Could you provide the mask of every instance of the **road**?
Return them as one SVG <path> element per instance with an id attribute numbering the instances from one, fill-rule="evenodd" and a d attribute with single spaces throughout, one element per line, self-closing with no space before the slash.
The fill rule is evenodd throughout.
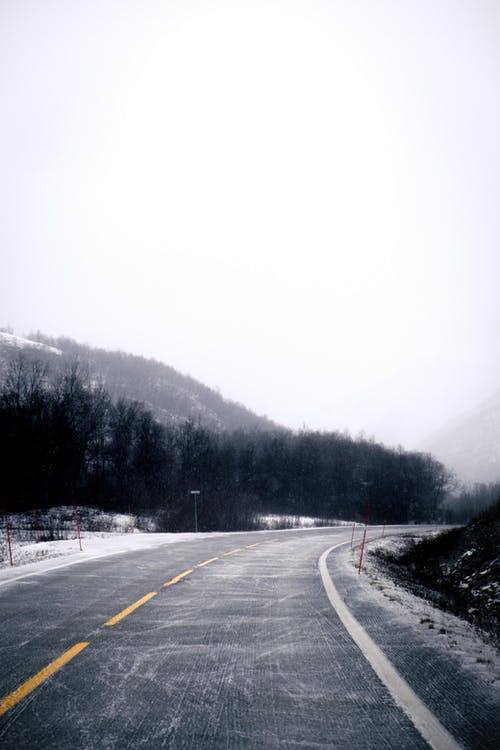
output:
<path id="1" fill-rule="evenodd" d="M 175 750 L 337 748 L 428 748 L 429 744 L 367 661 L 329 601 L 317 562 L 326 549 L 350 540 L 350 531 L 339 529 L 229 535 L 120 554 L 27 577 L 0 587 L 2 627 L 0 637 L 0 695 L 4 712 L 0 719 L 1 748 L 171 748 Z M 354 573 L 341 564 L 340 548 L 329 553 L 325 564 L 342 600 L 443 727 L 463 748 L 497 748 L 500 710 L 489 695 L 447 655 L 430 649 L 402 624 L 388 621 L 383 609 L 363 597 Z"/>

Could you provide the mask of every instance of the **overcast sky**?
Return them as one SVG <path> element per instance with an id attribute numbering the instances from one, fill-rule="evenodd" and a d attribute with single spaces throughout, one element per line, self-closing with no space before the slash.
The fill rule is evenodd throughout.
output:
<path id="1" fill-rule="evenodd" d="M 362 431 L 388 443 L 411 447 L 446 420 L 486 398 L 500 386 L 500 7 L 498 0 L 223 1 L 111 0 L 0 0 L 0 325 L 11 325 L 19 335 L 34 330 L 159 359 L 287 426 Z"/>

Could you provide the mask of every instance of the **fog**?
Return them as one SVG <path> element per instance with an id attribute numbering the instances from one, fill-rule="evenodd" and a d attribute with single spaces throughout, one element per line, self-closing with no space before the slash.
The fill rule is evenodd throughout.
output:
<path id="1" fill-rule="evenodd" d="M 449 418 L 475 405 L 500 386 L 500 186 L 500 7 L 497 2 L 370 2 L 238 2 L 105 1 L 101 2 L 5 0 L 0 4 L 0 254 L 0 323 L 23 335 L 35 330 L 157 358 L 286 426 L 363 432 L 387 443 L 412 447 Z"/>

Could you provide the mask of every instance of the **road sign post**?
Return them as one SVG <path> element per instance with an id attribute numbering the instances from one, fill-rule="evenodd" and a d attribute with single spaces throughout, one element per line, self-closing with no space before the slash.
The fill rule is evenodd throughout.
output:
<path id="1" fill-rule="evenodd" d="M 37 517 L 37 513 L 34 503 L 32 506 L 32 512 L 34 520 L 36 539 L 37 543 L 41 542 L 40 541 L 40 531 Z"/>
<path id="2" fill-rule="evenodd" d="M 194 503 L 194 519 L 195 533 L 199 532 L 198 531 L 197 505 L 197 501 L 199 494 L 200 496 L 200 491 L 198 490 L 191 490 L 190 493 L 193 497 Z"/>
<path id="3" fill-rule="evenodd" d="M 82 546 L 79 520 L 77 508 L 76 501 L 73 504 L 73 508 L 75 520 L 76 529 L 79 546 L 80 551 L 83 551 Z"/>

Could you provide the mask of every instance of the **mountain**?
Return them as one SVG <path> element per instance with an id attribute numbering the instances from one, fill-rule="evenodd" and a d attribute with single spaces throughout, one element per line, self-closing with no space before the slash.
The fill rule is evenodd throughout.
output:
<path id="1" fill-rule="evenodd" d="M 471 482 L 494 482 L 500 480 L 500 388 L 495 394 L 474 409 L 452 420 L 427 438 L 419 447 L 433 454 L 441 461 L 454 470 L 459 478 Z"/>
<path id="2" fill-rule="evenodd" d="M 182 422 L 191 419 L 211 429 L 219 430 L 270 431 L 282 428 L 265 417 L 256 415 L 242 405 L 225 399 L 216 391 L 156 360 L 121 352 L 94 348 L 63 337 L 55 339 L 38 333 L 26 338 L 19 337 L 10 332 L 0 331 L 0 370 L 21 355 L 28 361 L 39 360 L 48 365 L 49 371 L 55 373 L 75 362 L 79 363 L 84 372 L 88 372 L 92 382 L 100 384 L 115 398 L 139 401 L 152 411 L 158 421 L 164 424 Z"/>

